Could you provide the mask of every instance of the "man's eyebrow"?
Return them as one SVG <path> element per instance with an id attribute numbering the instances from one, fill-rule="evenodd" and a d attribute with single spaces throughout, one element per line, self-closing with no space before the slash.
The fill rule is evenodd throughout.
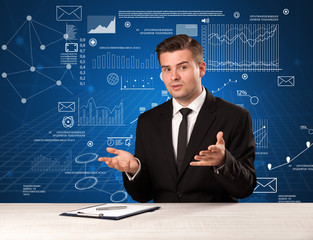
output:
<path id="1" fill-rule="evenodd" d="M 175 65 L 177 66 L 188 63 L 189 65 L 189 62 L 187 61 L 183 61 Z M 161 68 L 171 67 L 170 66 L 170 65 L 162 65 Z"/>

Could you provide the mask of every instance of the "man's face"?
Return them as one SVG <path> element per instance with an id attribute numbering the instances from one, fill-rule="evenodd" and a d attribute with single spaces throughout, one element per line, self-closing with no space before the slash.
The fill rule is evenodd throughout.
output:
<path id="1" fill-rule="evenodd" d="M 206 70 L 206 64 L 203 62 L 199 64 L 196 61 L 192 53 L 189 49 L 185 49 L 172 52 L 165 52 L 160 54 L 160 62 L 162 70 L 162 77 L 165 85 L 168 91 L 181 105 L 186 106 L 188 105 L 200 95 L 202 90 L 201 79 L 204 75 Z"/>

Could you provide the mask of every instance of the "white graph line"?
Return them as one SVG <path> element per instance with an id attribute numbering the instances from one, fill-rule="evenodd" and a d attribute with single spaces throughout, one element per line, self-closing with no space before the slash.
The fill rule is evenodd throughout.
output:
<path id="1" fill-rule="evenodd" d="M 261 70 L 266 71 L 281 70 L 279 67 L 279 25 L 277 24 L 228 24 L 209 24 L 201 27 L 201 42 L 203 46 L 204 56 L 206 63 L 207 61 L 207 71 L 234 71 L 238 70 L 251 71 Z"/>
<path id="2" fill-rule="evenodd" d="M 86 105 L 80 105 L 80 98 L 78 98 L 78 126 L 124 126 L 124 119 L 123 100 L 121 100 L 120 104 L 113 107 L 113 109 L 109 109 L 108 107 L 102 106 L 98 106 L 95 102 L 94 98 L 89 98 Z"/>
<path id="3" fill-rule="evenodd" d="M 263 129 L 266 129 L 266 126 L 263 126 L 263 127 L 259 129 L 254 132 L 253 133 L 256 139 L 259 139 L 259 141 L 256 141 L 256 144 L 259 145 L 260 145 L 267 135 L 267 132 L 264 132 L 265 130 Z M 259 138 L 261 136 L 262 136 L 260 140 Z M 259 131 L 261 131 L 264 130 L 263 132 L 261 132 Z"/>
<path id="4" fill-rule="evenodd" d="M 31 25 L 30 21 L 28 25 L 29 31 L 30 45 L 30 52 L 31 62 L 31 66 L 34 66 L 33 57 L 32 41 L 31 29 Z"/>
<path id="5" fill-rule="evenodd" d="M 23 70 L 16 72 L 11 73 L 7 73 L 7 76 L 21 73 L 28 72 L 29 72 L 29 69 L 25 70 Z"/>
<path id="6" fill-rule="evenodd" d="M 291 160 L 289 156 L 286 157 L 286 163 L 279 165 L 275 167 L 272 167 L 272 164 L 269 163 L 268 165 L 268 169 L 271 170 L 273 170 L 289 164 L 295 160 L 301 155 L 309 149 L 313 144 L 313 142 L 311 145 L 310 142 L 307 142 L 306 144 L 307 148 L 302 151 L 294 157 Z"/>
<path id="7" fill-rule="evenodd" d="M 60 34 L 63 35 L 63 33 L 52 28 L 48 26 L 34 20 L 32 20 L 33 22 L 42 26 L 48 28 L 48 29 Z"/>
<path id="8" fill-rule="evenodd" d="M 267 134 L 266 132 L 259 142 L 256 142 L 257 145 L 261 145 L 263 140 L 264 140 L 267 135 Z"/>
<path id="9" fill-rule="evenodd" d="M 243 43 L 248 43 L 249 47 L 254 47 L 256 43 L 261 42 L 265 42 L 263 41 L 267 40 L 273 36 L 277 30 L 277 26 L 275 24 L 273 27 L 272 25 L 273 30 L 267 29 L 263 27 L 258 29 L 253 32 L 251 32 L 251 30 L 245 26 L 241 28 L 240 29 L 236 27 L 227 31 L 224 35 L 219 36 L 219 34 L 214 33 L 209 35 L 208 38 L 209 43 L 210 41 L 214 36 L 217 40 L 218 38 L 219 43 L 218 44 L 212 43 L 210 44 L 215 45 L 221 45 L 224 41 L 228 44 L 232 44 L 233 42 L 239 38 Z M 255 39 L 251 38 L 248 38 L 247 34 L 251 35 L 255 35 L 259 32 L 263 32 L 261 31 L 265 31 L 264 34 L 259 34 Z M 240 32 L 235 35 L 231 38 L 228 37 L 228 34 L 230 34 L 233 32 Z"/>
<path id="10" fill-rule="evenodd" d="M 237 83 L 237 80 L 231 81 L 233 80 L 229 79 L 230 80 L 221 87 L 216 90 L 217 91 L 212 90 L 212 93 L 216 93 L 220 91 L 228 85 L 228 84 L 233 83 Z"/>
<path id="11" fill-rule="evenodd" d="M 56 86 L 57 85 L 53 85 L 49 87 L 45 89 L 44 89 L 37 93 L 27 98 L 28 99 L 30 99 L 48 90 Z"/>
<path id="12" fill-rule="evenodd" d="M 25 61 L 21 58 L 19 57 L 11 51 L 8 49 L 5 50 L 7 51 L 17 58 L 18 59 L 24 63 L 28 66 L 31 67 L 31 65 L 30 65 Z"/>
<path id="13" fill-rule="evenodd" d="M 253 132 L 255 140 L 256 146 L 259 149 L 264 149 L 268 148 L 268 119 L 253 119 L 252 124 L 253 128 Z"/>
<path id="14" fill-rule="evenodd" d="M 28 20 L 25 20 L 25 21 L 16 32 L 10 39 L 6 44 L 7 46 L 15 36 L 26 23 Z"/>
<path id="15" fill-rule="evenodd" d="M 138 118 L 137 118 L 130 123 L 131 124 L 132 124 L 138 120 Z"/>
<path id="16" fill-rule="evenodd" d="M 35 33 L 40 44 L 41 46 L 42 44 L 42 43 L 37 32 L 36 28 L 34 26 L 33 22 L 30 22 Z"/>
<path id="17" fill-rule="evenodd" d="M 6 78 L 9 83 L 17 94 L 22 100 L 22 97 L 16 89 L 8 78 Z"/>

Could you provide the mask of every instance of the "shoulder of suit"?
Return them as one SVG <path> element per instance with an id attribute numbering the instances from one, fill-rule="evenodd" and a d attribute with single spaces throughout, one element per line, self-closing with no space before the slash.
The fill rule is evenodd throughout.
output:
<path id="1" fill-rule="evenodd" d="M 221 111 L 224 112 L 224 111 L 228 113 L 241 114 L 246 114 L 250 112 L 246 109 L 240 106 L 234 104 L 221 98 L 217 97 L 215 97 L 217 111 Z"/>
<path id="2" fill-rule="evenodd" d="M 172 100 L 168 100 L 162 104 L 155 107 L 141 114 L 140 114 L 139 118 L 145 118 L 154 117 L 163 113 L 168 114 L 172 114 Z"/>

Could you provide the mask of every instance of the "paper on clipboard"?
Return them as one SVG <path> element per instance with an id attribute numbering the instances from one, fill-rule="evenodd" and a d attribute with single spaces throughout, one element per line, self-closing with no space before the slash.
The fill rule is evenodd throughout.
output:
<path id="1" fill-rule="evenodd" d="M 66 216 L 87 217 L 97 218 L 110 219 L 117 220 L 142 213 L 156 210 L 160 208 L 160 207 L 148 205 L 138 204 L 101 204 L 103 205 L 98 205 L 81 209 L 76 210 L 63 213 L 60 214 L 60 216 Z"/>

